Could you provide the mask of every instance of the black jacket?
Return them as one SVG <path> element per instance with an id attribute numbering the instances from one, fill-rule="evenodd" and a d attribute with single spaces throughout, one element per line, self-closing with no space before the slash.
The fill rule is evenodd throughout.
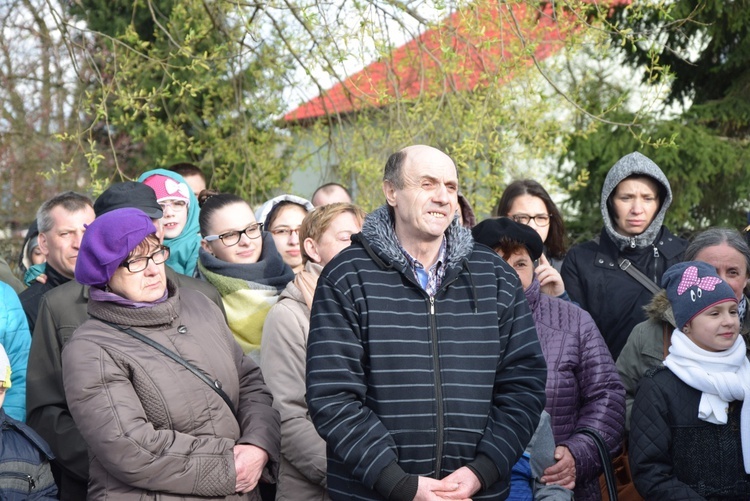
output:
<path id="1" fill-rule="evenodd" d="M 307 402 L 315 428 L 328 444 L 328 492 L 333 500 L 362 500 L 403 499 L 402 481 L 416 481 L 415 475 L 442 478 L 464 465 L 472 469 L 485 487 L 473 499 L 505 499 L 512 466 L 521 454 L 536 428 L 545 400 L 546 367 L 529 307 L 517 275 L 496 253 L 481 244 L 475 246 L 470 233 L 454 222 L 447 231 L 446 270 L 441 286 L 432 298 L 420 287 L 399 247 L 388 211 L 383 207 L 368 215 L 361 233 L 352 237 L 352 245 L 340 253 L 324 269 L 317 286 L 312 308 L 307 357 Z"/>
<path id="2" fill-rule="evenodd" d="M 35 325 L 37 318 L 42 297 L 45 293 L 72 280 L 61 274 L 48 263 L 46 265 L 45 272 L 47 279 L 45 283 L 35 282 L 25 290 L 19 294 L 19 298 L 26 314 L 29 327 L 29 331 L 33 334 Z"/>
<path id="3" fill-rule="evenodd" d="M 628 249 L 620 252 L 604 228 L 598 238 L 573 247 L 566 256 L 561 274 L 570 298 L 591 314 L 616 361 L 630 333 L 636 325 L 648 318 L 644 309 L 654 295 L 617 265 L 618 256 L 628 259 L 638 269 L 658 285 L 665 270 L 681 261 L 687 243 L 684 239 L 674 236 L 666 227 L 662 227 L 652 246 L 641 249 Z"/>
<path id="4" fill-rule="evenodd" d="M 636 488 L 647 501 L 695 501 L 702 500 L 747 501 L 750 497 L 750 477 L 744 471 L 740 431 L 740 415 L 742 402 L 737 401 L 730 403 L 729 422 L 725 425 L 716 425 L 697 418 L 701 392 L 687 385 L 670 371 L 662 367 L 648 373 L 641 381 L 632 410 L 630 437 L 629 459 Z"/>

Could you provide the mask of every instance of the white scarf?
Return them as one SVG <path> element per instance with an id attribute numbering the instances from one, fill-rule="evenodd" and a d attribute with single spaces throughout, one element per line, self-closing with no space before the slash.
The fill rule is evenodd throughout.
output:
<path id="1" fill-rule="evenodd" d="M 750 396 L 750 365 L 746 353 L 746 346 L 742 336 L 738 336 L 733 346 L 727 350 L 719 352 L 710 352 L 699 347 L 678 329 L 675 329 L 671 339 L 670 353 L 664 361 L 664 365 L 672 371 L 678 378 L 691 387 L 703 392 L 699 406 L 698 418 L 714 424 L 728 424 L 728 403 L 738 400 L 743 401 L 741 413 L 741 438 L 745 472 L 750 473 Z"/>

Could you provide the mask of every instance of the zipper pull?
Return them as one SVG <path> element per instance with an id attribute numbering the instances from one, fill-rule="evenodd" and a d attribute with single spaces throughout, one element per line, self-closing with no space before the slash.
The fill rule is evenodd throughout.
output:
<path id="1" fill-rule="evenodd" d="M 36 485 L 33 477 L 29 475 L 28 478 L 29 485 L 30 487 L 30 491 L 32 491 L 35 489 Z"/>
<path id="2" fill-rule="evenodd" d="M 433 315 L 435 314 L 434 301 L 434 296 L 430 296 L 430 311 L 431 315 Z"/>
<path id="3" fill-rule="evenodd" d="M 657 247 L 655 246 L 654 245 L 653 250 L 654 258 L 658 258 L 660 255 Z"/>
<path id="4" fill-rule="evenodd" d="M 636 240 L 634 236 L 630 241 L 630 245 L 631 249 L 635 249 L 636 247 Z"/>

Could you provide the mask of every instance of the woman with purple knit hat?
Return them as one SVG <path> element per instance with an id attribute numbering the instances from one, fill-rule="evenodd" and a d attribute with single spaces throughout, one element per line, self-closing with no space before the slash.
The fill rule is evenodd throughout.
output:
<path id="1" fill-rule="evenodd" d="M 259 482 L 274 482 L 278 463 L 280 434 L 278 413 L 271 406 L 272 396 L 263 381 L 258 365 L 243 353 L 230 332 L 218 307 L 200 292 L 182 288 L 165 277 L 165 265 L 171 250 L 159 242 L 151 218 L 138 209 L 124 208 L 105 213 L 88 226 L 81 243 L 75 273 L 76 281 L 90 286 L 88 309 L 90 317 L 74 334 L 62 353 L 64 387 L 70 411 L 90 450 L 88 499 L 136 500 L 156 495 L 160 499 L 227 499 L 260 500 Z"/>

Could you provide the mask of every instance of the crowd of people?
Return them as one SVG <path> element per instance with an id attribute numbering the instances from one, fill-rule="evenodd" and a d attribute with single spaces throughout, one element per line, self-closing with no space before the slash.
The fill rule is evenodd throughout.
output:
<path id="1" fill-rule="evenodd" d="M 0 259 L 0 499 L 240 499 L 264 501 L 353 500 L 601 500 L 600 474 L 613 456 L 627 457 L 639 500 L 750 500 L 750 371 L 746 290 L 750 276 L 750 248 L 738 230 L 712 227 L 686 242 L 663 226 L 673 196 L 668 179 L 654 162 L 637 151 L 624 156 L 610 169 L 601 191 L 602 230 L 596 238 L 568 249 L 563 216 L 542 184 L 528 178 L 508 184 L 490 217 L 479 221 L 460 188 L 456 164 L 436 148 L 414 144 L 390 155 L 383 172 L 384 204 L 366 215 L 342 184 L 320 186 L 309 200 L 289 193 L 274 197 L 256 209 L 238 195 L 210 190 L 201 169 L 189 163 L 145 172 L 136 181 L 111 184 L 94 202 L 84 194 L 66 191 L 42 203 L 17 258 L 19 277 Z"/>

